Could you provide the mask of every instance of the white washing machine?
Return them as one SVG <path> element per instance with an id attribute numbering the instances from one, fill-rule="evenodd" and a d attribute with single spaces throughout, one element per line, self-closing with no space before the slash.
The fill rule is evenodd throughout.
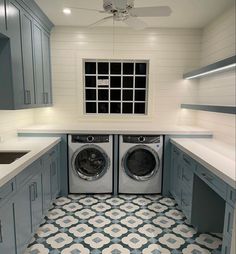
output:
<path id="1" fill-rule="evenodd" d="M 119 193 L 126 193 L 147 194 L 145 193 L 154 194 L 161 193 L 162 189 L 162 165 L 163 143 L 163 136 L 153 136 L 149 135 L 145 136 L 131 135 L 121 135 L 119 139 Z"/>
<path id="2" fill-rule="evenodd" d="M 74 135 L 69 135 L 68 145 L 69 147 L 69 189 L 70 193 L 112 193 L 113 183 L 112 160 L 112 153 L 113 149 L 112 136 L 110 135 L 83 135 L 78 134 Z"/>

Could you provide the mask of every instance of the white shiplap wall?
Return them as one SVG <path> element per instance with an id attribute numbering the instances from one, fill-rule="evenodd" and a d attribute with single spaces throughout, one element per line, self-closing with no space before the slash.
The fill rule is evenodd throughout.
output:
<path id="1" fill-rule="evenodd" d="M 18 127 L 19 128 L 21 128 L 34 123 L 34 110 L 30 109 L 28 110 L 10 110 L 12 111 L 4 110 L 0 110 L 0 135 L 1 141 L 7 140 L 9 138 L 16 136 Z"/>
<path id="2" fill-rule="evenodd" d="M 86 121 L 92 124 L 99 123 L 107 121 L 127 124 L 132 122 L 144 122 L 148 121 L 163 124 L 174 124 L 179 123 L 188 124 L 194 124 L 194 112 L 184 112 L 179 109 L 180 103 L 185 102 L 195 101 L 196 91 L 197 87 L 189 85 L 188 82 L 182 80 L 182 74 L 187 70 L 194 68 L 199 65 L 200 55 L 201 30 L 195 29 L 150 29 L 142 31 L 135 31 L 127 28 L 115 28 L 114 32 L 111 28 L 100 28 L 86 29 L 75 27 L 55 27 L 51 37 L 52 61 L 54 108 L 36 110 L 36 123 L 63 123 L 68 122 L 77 123 Z M 150 59 L 149 94 L 148 116 L 97 116 L 85 116 L 83 113 L 83 93 L 82 58 L 117 59 Z"/>
<path id="3" fill-rule="evenodd" d="M 233 7 L 222 15 L 205 27 L 203 31 L 201 57 L 201 64 L 204 65 L 235 55 L 235 11 Z M 205 104 L 228 105 L 236 105 L 235 80 L 235 69 L 216 74 L 200 79 L 198 86 L 198 99 L 199 103 Z M 197 124 L 202 127 L 210 129 L 214 132 L 215 138 L 231 144 L 235 145 L 235 124 L 236 120 L 234 115 L 216 113 L 204 112 L 197 112 Z"/>

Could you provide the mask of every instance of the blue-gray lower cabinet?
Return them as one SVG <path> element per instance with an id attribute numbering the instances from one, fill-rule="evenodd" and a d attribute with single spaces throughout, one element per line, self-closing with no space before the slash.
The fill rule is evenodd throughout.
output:
<path id="1" fill-rule="evenodd" d="M 7 203 L 3 205 L 5 206 L 1 207 L 0 208 L 0 253 L 3 254 L 13 254 L 15 253 L 15 249 L 14 224 L 13 203 L 11 200 Z"/>
<path id="2" fill-rule="evenodd" d="M 59 189 L 58 174 L 59 168 L 58 164 L 59 154 L 59 145 L 57 145 L 32 164 L 26 168 L 12 180 L 0 188 L 0 253 L 13 254 L 23 254 L 32 237 L 40 223 L 43 217 L 43 214 L 46 213 L 49 208 L 51 203 L 57 196 L 60 190 Z"/>
<path id="3" fill-rule="evenodd" d="M 223 237 L 222 254 L 230 254 L 231 248 L 232 232 L 233 228 L 234 214 L 236 207 L 236 190 L 230 186 L 206 168 L 192 158 L 179 148 L 172 144 L 171 151 L 171 166 L 170 170 L 171 174 L 171 182 L 169 191 L 175 199 L 190 223 L 200 232 L 212 232 L 223 233 Z"/>

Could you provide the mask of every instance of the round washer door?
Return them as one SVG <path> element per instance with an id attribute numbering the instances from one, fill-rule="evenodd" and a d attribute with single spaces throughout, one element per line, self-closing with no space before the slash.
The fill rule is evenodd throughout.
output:
<path id="1" fill-rule="evenodd" d="M 128 150 L 126 154 L 125 154 L 123 158 L 122 163 L 123 168 L 128 176 L 138 181 L 143 181 L 148 180 L 156 174 L 159 169 L 160 165 L 160 160 L 158 154 L 151 148 L 145 145 L 136 145 Z"/>
<path id="2" fill-rule="evenodd" d="M 96 145 L 84 145 L 75 152 L 72 158 L 72 168 L 77 175 L 81 178 L 85 180 L 91 181 L 96 180 L 102 177 L 107 171 L 110 165 L 110 160 L 108 156 L 104 150 L 100 147 Z"/>

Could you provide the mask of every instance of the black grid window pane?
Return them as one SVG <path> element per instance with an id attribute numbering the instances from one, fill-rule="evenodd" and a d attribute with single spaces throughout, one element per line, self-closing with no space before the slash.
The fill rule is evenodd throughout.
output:
<path id="1" fill-rule="evenodd" d="M 109 94 L 108 90 L 106 89 L 101 89 L 99 90 L 98 91 L 98 100 L 103 101 L 104 101 L 108 100 Z"/>
<path id="2" fill-rule="evenodd" d="M 123 101 L 133 101 L 133 90 L 123 90 Z"/>
<path id="3" fill-rule="evenodd" d="M 115 88 L 120 88 L 121 86 L 121 77 L 119 76 L 111 76 L 110 79 L 110 87 Z"/>
<path id="4" fill-rule="evenodd" d="M 146 88 L 146 77 L 136 77 L 135 80 L 135 88 Z"/>
<path id="5" fill-rule="evenodd" d="M 86 113 L 96 113 L 97 112 L 96 107 L 96 102 L 87 102 L 86 105 Z"/>
<path id="6" fill-rule="evenodd" d="M 123 103 L 123 109 L 122 113 L 127 114 L 132 114 L 133 112 L 133 103 Z"/>
<path id="7" fill-rule="evenodd" d="M 119 90 L 110 90 L 110 100 L 113 101 L 120 101 L 121 99 L 121 91 Z"/>
<path id="8" fill-rule="evenodd" d="M 96 87 L 96 76 L 86 76 L 85 79 L 85 86 L 88 87 Z"/>
<path id="9" fill-rule="evenodd" d="M 86 100 L 96 100 L 96 90 L 94 89 L 86 89 Z"/>
<path id="10" fill-rule="evenodd" d="M 85 74 L 96 74 L 96 62 L 86 62 L 85 65 Z"/>
<path id="11" fill-rule="evenodd" d="M 105 62 L 99 62 L 98 65 L 98 74 L 109 74 L 109 63 Z"/>
<path id="12" fill-rule="evenodd" d="M 135 103 L 134 113 L 139 114 L 145 114 L 145 103 Z"/>
<path id="13" fill-rule="evenodd" d="M 131 77 L 127 76 L 129 77 L 125 76 L 123 78 L 123 87 L 126 88 L 133 88 L 133 77 Z"/>
<path id="14" fill-rule="evenodd" d="M 123 74 L 129 75 L 133 75 L 134 73 L 134 63 L 123 63 Z"/>
<path id="15" fill-rule="evenodd" d="M 146 63 L 136 63 L 135 67 L 135 71 L 136 75 L 146 75 Z"/>
<path id="16" fill-rule="evenodd" d="M 121 74 L 121 63 L 111 63 L 110 68 L 110 74 Z"/>
<path id="17" fill-rule="evenodd" d="M 146 97 L 145 98 L 146 94 L 145 90 L 136 90 L 135 93 L 135 101 L 145 101 Z"/>
<path id="18" fill-rule="evenodd" d="M 98 103 L 98 113 L 108 113 L 109 104 L 107 103 Z"/>
<path id="19" fill-rule="evenodd" d="M 121 113 L 121 103 L 110 102 L 112 103 L 110 104 L 111 110 L 110 108 L 111 112 L 110 113 L 118 114 Z"/>

